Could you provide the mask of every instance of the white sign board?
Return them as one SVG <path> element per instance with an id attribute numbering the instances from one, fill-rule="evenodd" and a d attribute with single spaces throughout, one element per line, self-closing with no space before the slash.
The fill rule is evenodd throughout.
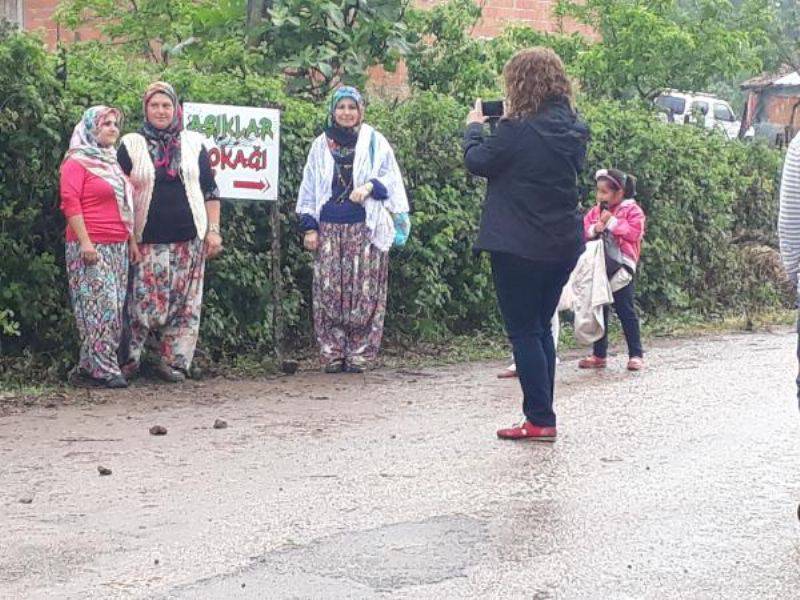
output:
<path id="1" fill-rule="evenodd" d="M 274 201 L 278 198 L 280 111 L 273 109 L 192 103 L 184 103 L 184 129 L 201 133 L 206 139 L 205 144 L 222 198 Z"/>

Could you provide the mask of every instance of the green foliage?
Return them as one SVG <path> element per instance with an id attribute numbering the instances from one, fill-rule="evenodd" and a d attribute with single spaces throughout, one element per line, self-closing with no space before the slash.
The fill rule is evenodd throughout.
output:
<path id="1" fill-rule="evenodd" d="M 204 43 L 243 36 L 245 19 L 244 0 L 173 0 L 169 2 L 154 0 L 67 0 L 59 5 L 57 16 L 61 24 L 73 30 L 85 24 L 91 24 L 102 32 L 110 40 L 126 49 L 133 56 L 140 56 L 158 63 L 168 63 L 171 56 L 185 51 L 196 56 L 202 56 Z"/>
<path id="2" fill-rule="evenodd" d="M 567 64 L 571 64 L 588 44 L 580 35 L 551 34 L 537 31 L 529 27 L 517 26 L 508 27 L 499 36 L 489 39 L 472 37 L 471 31 L 482 15 L 481 7 L 472 0 L 449 0 L 430 9 L 410 11 L 408 18 L 411 30 L 426 43 L 415 46 L 407 58 L 410 83 L 417 88 L 450 95 L 463 102 L 473 101 L 477 97 L 489 98 L 501 95 L 499 74 L 503 66 L 514 53 L 523 48 L 535 46 L 545 46 L 553 48 Z"/>
<path id="3" fill-rule="evenodd" d="M 303 348 L 311 345 L 310 258 L 296 234 L 295 199 L 308 149 L 324 120 L 323 104 L 289 92 L 282 72 L 264 73 L 247 62 L 253 56 L 241 40 L 209 55 L 180 54 L 165 64 L 89 42 L 66 50 L 67 77 L 65 84 L 55 79 L 57 56 L 47 54 L 38 40 L 28 35 L 5 32 L 0 36 L 0 89 L 9 91 L 0 105 L 0 340 L 4 353 L 56 371 L 74 358 L 74 326 L 69 308 L 63 264 L 63 220 L 57 208 L 58 169 L 72 127 L 85 106 L 101 103 L 122 107 L 128 131 L 142 123 L 140 96 L 147 82 L 159 77 L 171 82 L 185 100 L 282 108 L 279 208 L 282 243 L 279 260 L 286 289 L 282 309 L 287 321 L 289 343 Z M 659 123 L 644 107 L 586 98 L 580 104 L 593 132 L 583 202 L 592 203 L 590 173 L 600 166 L 617 166 L 637 174 L 649 224 L 639 281 L 639 301 L 648 317 L 687 312 L 711 318 L 732 311 L 751 312 L 781 304 L 780 283 L 756 265 L 757 253 L 745 252 L 747 244 L 773 244 L 780 154 L 764 147 L 728 141 L 714 132 Z M 497 77 L 503 63 L 517 48 L 540 43 L 558 45 L 571 66 L 580 63 L 584 42 L 512 28 L 492 42 L 474 46 L 460 58 L 469 76 L 447 83 L 451 70 L 442 51 L 411 57 L 412 80 L 425 89 L 400 102 L 372 101 L 366 119 L 385 134 L 395 149 L 413 205 L 413 232 L 407 247 L 392 250 L 387 335 L 425 341 L 500 330 L 487 259 L 471 254 L 485 189 L 482 182 L 467 175 L 463 168 L 460 141 L 467 101 L 477 95 L 471 85 L 498 94 Z M 223 204 L 224 255 L 208 264 L 200 348 L 212 360 L 270 356 L 274 349 L 271 229 L 265 204 L 236 202 Z M 456 49 L 458 33 L 442 22 L 442 39 Z M 488 57 L 479 68 L 469 64 L 470 56 Z M 464 25 L 455 13 L 453 27 Z"/>
<path id="4" fill-rule="evenodd" d="M 0 312 L 0 333 L 6 336 L 20 336 L 19 322 L 13 320 L 14 314 L 10 309 L 2 309 Z"/>
<path id="5" fill-rule="evenodd" d="M 733 5 L 727 0 L 697 0 L 693 11 L 684 10 L 673 0 L 559 0 L 557 14 L 571 16 L 592 27 L 602 37 L 577 59 L 576 70 L 586 92 L 592 96 L 619 99 L 634 96 L 649 100 L 666 88 L 702 90 L 712 81 L 738 76 L 745 68 L 756 72 L 761 66 L 758 56 L 758 45 L 763 39 L 759 32 L 735 26 Z"/>
<path id="6" fill-rule="evenodd" d="M 398 61 L 409 49 L 406 27 L 403 16 L 406 4 L 400 0 L 375 0 L 368 2 L 357 0 L 277 0 L 268 12 L 269 16 L 262 24 L 258 33 L 261 51 L 268 69 L 281 68 L 289 77 L 290 89 L 309 89 L 317 99 L 327 94 L 328 90 L 342 82 L 363 85 L 369 67 L 379 64 L 390 70 L 394 70 Z"/>
<path id="7" fill-rule="evenodd" d="M 469 100 L 462 95 L 467 91 L 471 97 L 483 95 L 490 96 L 497 88 L 497 71 L 494 64 L 488 64 L 486 42 L 471 36 L 471 30 L 480 18 L 481 8 L 471 0 L 451 0 L 427 9 L 412 9 L 408 16 L 410 26 L 424 41 L 407 58 L 409 82 L 420 89 L 455 95 L 460 101 Z"/>
<path id="8" fill-rule="evenodd" d="M 800 71 L 800 7 L 795 0 L 770 0 L 775 7 L 775 18 L 772 22 L 774 26 L 771 38 L 775 43 L 777 57 L 785 64 L 791 65 L 794 70 Z"/>
<path id="9" fill-rule="evenodd" d="M 76 123 L 86 107 L 101 104 L 117 107 L 123 112 L 124 118 L 123 127 L 128 129 L 137 127 L 142 113 L 141 100 L 143 91 L 149 83 L 157 79 L 160 73 L 160 67 L 138 56 L 130 56 L 118 51 L 113 51 L 100 42 L 92 41 L 62 49 L 58 59 L 64 64 L 66 80 L 62 94 L 68 115 L 67 122 Z"/>
<path id="10" fill-rule="evenodd" d="M 750 281 L 754 274 L 745 268 L 742 248 L 734 242 L 749 241 L 774 242 L 774 224 L 777 218 L 777 191 L 781 155 L 761 145 L 750 145 L 728 140 L 720 133 L 694 127 L 684 127 L 655 122 L 649 111 L 613 102 L 598 102 L 582 106 L 593 133 L 584 185 L 591 190 L 590 176 L 596 167 L 616 167 L 635 174 L 639 181 L 638 198 L 648 216 L 648 227 L 637 291 L 642 310 L 652 315 L 685 311 L 717 317 L 729 310 L 751 310 L 755 302 L 746 290 L 765 286 L 773 290 L 767 303 L 780 303 L 780 281 Z"/>
<path id="11" fill-rule="evenodd" d="M 0 250 L 0 336 L 4 352 L 28 348 L 41 351 L 64 347 L 74 336 L 68 334 L 71 324 L 65 300 L 66 292 L 63 268 L 63 232 L 53 223 L 58 211 L 56 174 L 63 155 L 63 142 L 70 132 L 63 121 L 64 108 L 58 83 L 54 76 L 54 61 L 37 39 L 0 26 L 0 88 L 4 91 L 0 104 Z"/>
<path id="12" fill-rule="evenodd" d="M 760 55 L 766 71 L 775 72 L 788 65 L 795 71 L 800 70 L 800 5 L 794 0 L 733 0 L 737 10 L 737 18 L 742 25 L 752 32 L 761 34 Z"/>
<path id="13" fill-rule="evenodd" d="M 248 3 L 243 0 L 180 0 L 169 2 L 146 0 L 119 2 L 112 0 L 65 0 L 58 11 L 61 23 L 71 28 L 90 23 L 101 30 L 107 38 L 127 51 L 128 57 L 135 56 L 163 65 L 173 64 L 183 59 L 200 72 L 254 72 L 261 75 L 283 74 L 289 90 L 311 94 L 315 99 L 325 96 L 331 88 L 343 82 L 360 85 L 364 83 L 369 68 L 378 64 L 392 71 L 409 49 L 409 39 L 404 19 L 405 3 L 401 0 L 376 0 L 368 3 L 360 0 L 279 0 L 257 3 L 266 9 L 264 17 L 246 22 Z"/>

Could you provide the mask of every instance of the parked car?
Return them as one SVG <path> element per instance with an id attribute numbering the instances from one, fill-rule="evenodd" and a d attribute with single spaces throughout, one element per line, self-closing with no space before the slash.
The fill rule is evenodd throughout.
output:
<path id="1" fill-rule="evenodd" d="M 683 92 L 673 90 L 669 90 L 656 98 L 654 102 L 661 110 L 666 121 L 680 124 L 697 123 L 701 118 L 706 128 L 722 130 L 731 139 L 738 138 L 741 127 L 741 123 L 729 103 L 711 94 Z M 752 138 L 754 134 L 752 127 L 745 132 L 744 138 Z"/>

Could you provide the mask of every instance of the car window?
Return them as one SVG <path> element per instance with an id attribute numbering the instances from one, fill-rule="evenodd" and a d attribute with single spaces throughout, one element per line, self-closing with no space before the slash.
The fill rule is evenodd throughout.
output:
<path id="1" fill-rule="evenodd" d="M 727 105 L 719 103 L 715 103 L 714 108 L 714 116 L 716 120 L 726 121 L 730 122 L 735 121 L 735 117 L 731 110 Z"/>
<path id="2" fill-rule="evenodd" d="M 683 98 L 668 95 L 664 95 L 657 98 L 655 102 L 657 105 L 669 110 L 676 114 L 683 114 L 686 106 L 686 100 Z"/>
<path id="3" fill-rule="evenodd" d="M 709 110 L 709 106 L 707 102 L 703 101 L 693 101 L 691 108 L 691 112 L 698 110 L 702 115 L 707 115 Z"/>

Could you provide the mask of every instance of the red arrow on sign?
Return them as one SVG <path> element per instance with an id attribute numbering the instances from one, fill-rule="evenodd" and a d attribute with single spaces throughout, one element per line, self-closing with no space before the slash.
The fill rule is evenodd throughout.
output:
<path id="1" fill-rule="evenodd" d="M 237 181 L 239 180 L 233 182 L 233 187 L 241 189 L 253 189 L 261 191 L 269 190 L 270 186 L 269 182 L 265 181 Z"/>

